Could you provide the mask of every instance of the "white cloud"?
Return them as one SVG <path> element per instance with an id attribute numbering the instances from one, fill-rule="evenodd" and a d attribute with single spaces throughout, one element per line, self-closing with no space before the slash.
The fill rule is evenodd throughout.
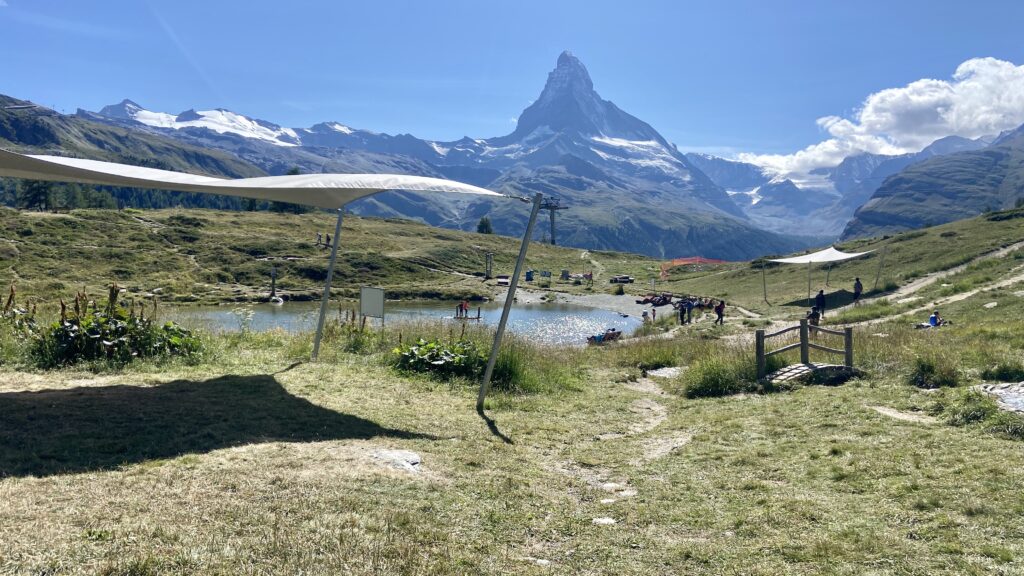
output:
<path id="1" fill-rule="evenodd" d="M 0 0 L 0 8 L 9 6 L 6 0 Z"/>
<path id="2" fill-rule="evenodd" d="M 992 134 L 1024 124 L 1024 67 L 993 58 L 975 58 L 963 62 L 956 70 L 950 80 L 921 79 L 902 87 L 886 89 L 868 96 L 852 118 L 829 116 L 817 119 L 817 124 L 830 138 L 789 155 L 768 155 L 740 154 L 738 159 L 756 164 L 795 180 L 807 181 L 809 172 L 816 168 L 835 166 L 849 155 L 864 152 L 883 154 L 897 154 L 918 151 L 937 139 L 952 135 L 973 138 Z"/>

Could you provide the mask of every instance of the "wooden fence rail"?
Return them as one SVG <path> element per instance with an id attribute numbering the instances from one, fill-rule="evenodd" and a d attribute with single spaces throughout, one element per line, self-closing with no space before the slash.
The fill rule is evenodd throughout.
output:
<path id="1" fill-rule="evenodd" d="M 768 334 L 762 329 L 756 331 L 755 345 L 757 368 L 757 378 L 762 379 L 766 376 L 767 358 L 773 355 L 800 348 L 800 364 L 810 364 L 810 350 L 813 349 L 832 354 L 843 355 L 844 359 L 844 366 L 853 368 L 853 331 L 851 327 L 846 327 L 841 331 L 810 325 L 807 319 L 801 319 L 799 325 L 790 327 Z M 844 337 L 844 350 L 836 349 L 810 342 L 811 331 Z M 799 341 L 770 351 L 766 350 L 766 339 L 779 336 L 799 329 Z"/>

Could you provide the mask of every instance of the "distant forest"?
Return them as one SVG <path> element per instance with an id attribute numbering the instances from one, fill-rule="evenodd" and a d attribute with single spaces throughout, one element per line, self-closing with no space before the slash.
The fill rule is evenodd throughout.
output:
<path id="1" fill-rule="evenodd" d="M 11 207 L 28 210 L 61 211 L 82 208 L 102 208 L 109 209 L 128 208 L 155 209 L 176 207 L 250 211 L 267 210 L 278 212 L 305 213 L 312 209 L 301 205 L 278 202 L 271 202 L 217 195 L 123 188 L 80 184 L 57 183 L 29 180 L 0 179 L 0 204 Z"/>

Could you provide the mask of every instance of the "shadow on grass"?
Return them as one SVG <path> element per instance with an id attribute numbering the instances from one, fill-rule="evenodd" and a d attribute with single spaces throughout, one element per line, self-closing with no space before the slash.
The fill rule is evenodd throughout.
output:
<path id="1" fill-rule="evenodd" d="M 479 416 L 483 419 L 488 428 L 491 433 L 503 442 L 507 444 L 514 444 L 513 440 L 499 429 L 496 420 L 493 419 L 486 415 L 484 411 L 478 409 L 477 412 Z"/>
<path id="2" fill-rule="evenodd" d="M 385 428 L 369 420 L 325 409 L 287 392 L 272 375 L 226 376 L 204 381 L 180 380 L 150 387 L 124 385 L 6 393 L 0 394 L 0 478 L 15 476 L 39 476 L 111 469 L 123 465 L 240 445 L 274 441 L 301 442 L 382 437 L 405 438 L 433 438 L 426 435 Z"/>
<path id="3" fill-rule="evenodd" d="M 844 289 L 831 292 L 826 292 L 826 312 L 848 305 L 853 303 L 853 293 Z M 808 309 L 814 305 L 814 298 L 817 292 L 812 292 L 810 301 L 806 298 L 800 298 L 780 305 L 782 306 L 791 307 L 796 307 Z M 877 294 L 870 294 L 871 298 L 877 296 Z M 867 295 L 861 295 L 863 299 Z"/>

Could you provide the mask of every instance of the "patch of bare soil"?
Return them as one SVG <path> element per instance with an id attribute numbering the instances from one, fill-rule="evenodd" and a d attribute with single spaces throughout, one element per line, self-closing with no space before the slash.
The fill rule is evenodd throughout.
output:
<path id="1" fill-rule="evenodd" d="M 932 424 L 938 422 L 935 418 L 928 415 L 912 412 L 906 412 L 883 406 L 866 406 L 869 408 L 881 414 L 894 419 L 902 421 L 927 424 Z"/>
<path id="2" fill-rule="evenodd" d="M 667 409 L 661 404 L 651 399 L 644 399 L 635 400 L 628 410 L 641 417 L 641 420 L 630 425 L 629 430 L 629 435 L 641 434 L 652 430 L 664 421 L 667 417 Z"/>
<path id="3" fill-rule="evenodd" d="M 668 394 L 655 382 L 648 378 L 641 378 L 633 382 L 629 382 L 625 384 L 626 388 L 639 392 L 659 396 L 665 396 Z"/>
<path id="4" fill-rule="evenodd" d="M 692 433 L 684 431 L 680 431 L 662 436 L 657 436 L 646 439 L 641 444 L 643 450 L 642 459 L 633 462 L 638 465 L 647 462 L 653 461 L 669 455 L 673 452 L 689 443 L 692 438 Z"/>

